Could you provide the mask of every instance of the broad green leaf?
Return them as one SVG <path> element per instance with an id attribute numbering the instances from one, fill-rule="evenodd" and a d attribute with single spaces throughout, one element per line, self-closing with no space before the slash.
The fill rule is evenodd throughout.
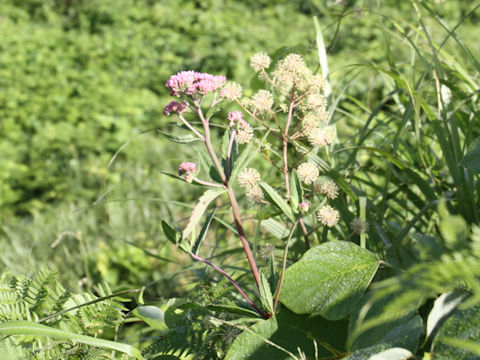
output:
<path id="1" fill-rule="evenodd" d="M 435 359 L 443 360 L 456 359 L 465 359 L 469 360 L 478 359 L 478 356 L 473 354 L 470 349 L 461 347 L 461 342 L 480 342 L 480 328 L 479 324 L 480 314 L 480 305 L 475 306 L 464 310 L 456 310 L 453 314 L 440 328 L 436 336 L 434 337 L 432 347 L 433 351 L 436 355 Z M 459 341 L 455 345 L 451 342 Z"/>
<path id="2" fill-rule="evenodd" d="M 432 309 L 429 314 L 427 319 L 426 334 L 427 338 L 429 338 L 435 330 L 438 330 L 438 328 L 442 323 L 455 309 L 462 301 L 466 297 L 466 293 L 462 292 L 448 292 L 438 297 L 435 301 Z"/>
<path id="3" fill-rule="evenodd" d="M 298 348 L 305 353 L 307 359 L 315 359 L 315 353 L 319 359 L 333 358 L 334 354 L 339 355 L 345 353 L 346 321 L 329 321 L 319 316 L 298 315 L 282 306 L 275 317 L 279 328 L 270 336 L 268 340 L 281 347 L 283 351 L 273 346 L 266 344 L 261 345 L 249 359 L 268 360 L 291 360 L 292 358 L 287 352 L 294 354 L 299 358 L 298 353 Z M 317 341 L 317 347 L 316 349 L 313 340 Z"/>
<path id="4" fill-rule="evenodd" d="M 478 356 L 469 357 L 468 359 L 473 359 L 477 360 L 480 355 L 480 343 L 477 341 L 465 340 L 461 340 L 453 338 L 445 338 L 441 340 L 445 343 L 445 344 L 453 346 L 461 349 L 466 350 Z M 466 358 L 467 357 L 462 357 L 462 359 Z"/>
<path id="5" fill-rule="evenodd" d="M 8 321 L 0 323 L 0 336 L 7 336 L 18 335 L 38 337 L 48 337 L 63 340 L 68 340 L 81 343 L 100 348 L 121 352 L 137 359 L 143 359 L 139 350 L 127 344 L 111 341 L 74 333 L 59 329 L 53 328 L 37 323 L 29 321 Z"/>
<path id="6" fill-rule="evenodd" d="M 298 212 L 298 206 L 303 200 L 303 189 L 300 180 L 296 171 L 297 170 L 293 170 L 291 173 L 290 180 L 290 192 L 291 190 L 290 202 L 292 207 L 295 212 Z"/>
<path id="7" fill-rule="evenodd" d="M 295 221 L 294 214 L 289 204 L 284 200 L 282 196 L 277 193 L 270 185 L 264 182 L 260 182 L 259 185 L 262 189 L 267 200 L 269 201 L 286 215 L 290 220 Z"/>
<path id="8" fill-rule="evenodd" d="M 368 286 L 378 267 L 379 261 L 374 254 L 352 243 L 344 241 L 331 241 L 311 249 L 296 263 L 287 269 L 283 286 L 280 297 L 281 302 L 291 310 L 299 314 L 319 313 L 328 319 L 334 320 L 343 318 L 349 314 Z"/>
<path id="9" fill-rule="evenodd" d="M 376 344 L 366 348 L 355 351 L 349 355 L 350 356 L 344 358 L 344 360 L 365 360 L 370 359 L 370 357 L 389 349 L 391 347 L 387 344 Z"/>
<path id="10" fill-rule="evenodd" d="M 159 308 L 155 306 L 149 306 L 139 306 L 133 310 L 133 314 L 144 321 L 150 326 L 155 329 L 162 331 L 162 333 L 167 333 L 169 329 L 168 328 L 165 323 L 164 315 L 163 311 Z"/>
<path id="11" fill-rule="evenodd" d="M 478 174 L 480 174 L 480 143 L 477 143 L 476 145 L 467 152 L 461 161 L 460 164 L 472 172 Z"/>
<path id="12" fill-rule="evenodd" d="M 225 360 L 231 360 L 252 359 L 254 354 L 259 351 L 261 347 L 266 345 L 264 339 L 268 339 L 278 330 L 278 325 L 275 318 L 271 318 L 265 321 L 261 321 L 249 328 L 250 331 L 244 330 L 235 340 L 225 356 Z"/>
<path id="13" fill-rule="evenodd" d="M 369 360 L 405 360 L 413 358 L 413 355 L 409 350 L 397 347 L 395 347 L 383 351 L 370 357 Z"/>
<path id="14" fill-rule="evenodd" d="M 218 188 L 212 189 L 206 191 L 199 199 L 193 210 L 188 223 L 182 233 L 182 242 L 188 241 L 187 239 L 194 230 L 207 208 L 210 203 L 217 197 L 224 192 L 224 188 Z"/>
<path id="15" fill-rule="evenodd" d="M 259 287 L 260 299 L 264 308 L 271 314 L 274 314 L 273 303 L 273 301 L 271 289 L 268 280 L 262 271 L 260 271 L 260 285 Z"/>
<path id="16" fill-rule="evenodd" d="M 191 134 L 178 136 L 176 135 L 169 134 L 165 132 L 158 130 L 156 130 L 160 133 L 166 138 L 171 141 L 175 143 L 180 143 L 182 144 L 189 143 L 197 141 L 203 141 L 199 137 Z"/>
<path id="17" fill-rule="evenodd" d="M 216 209 L 209 214 L 203 226 L 199 235 L 196 240 L 194 245 L 191 251 L 195 254 L 197 254 L 202 242 L 206 236 L 207 233 L 210 225 L 215 215 L 216 211 Z"/>

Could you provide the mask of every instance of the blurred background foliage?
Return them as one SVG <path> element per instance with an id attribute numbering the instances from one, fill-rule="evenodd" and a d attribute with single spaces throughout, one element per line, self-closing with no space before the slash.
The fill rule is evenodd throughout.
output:
<path id="1" fill-rule="evenodd" d="M 403 48 L 408 44 L 404 34 L 417 35 L 407 22 L 416 16 L 411 2 L 360 0 L 285 0 L 237 1 L 229 0 L 3 0 L 0 4 L 0 165 L 0 262 L 15 272 L 34 271 L 47 261 L 61 268 L 68 266 L 70 271 L 61 272 L 62 280 L 71 287 L 86 286 L 104 279 L 114 287 L 127 288 L 154 282 L 164 291 L 175 293 L 175 286 L 162 286 L 164 274 L 178 267 L 171 263 L 172 249 L 165 245 L 159 219 L 185 219 L 187 206 L 176 201 L 189 203 L 199 195 L 161 175 L 161 171 L 174 172 L 183 157 L 184 147 L 167 142 L 156 129 L 164 128 L 168 122 L 161 114 L 169 96 L 164 84 L 171 74 L 184 69 L 192 69 L 224 75 L 248 87 L 253 79 L 246 60 L 257 51 L 273 52 L 282 46 L 304 54 L 313 68 L 318 66 L 312 15 L 319 17 L 327 47 L 333 86 L 338 95 L 347 85 L 349 98 L 342 99 L 340 110 L 362 113 L 350 99 L 357 98 L 368 107 L 375 107 L 389 90 L 379 73 L 352 71 L 351 63 L 387 64 L 384 48 L 387 36 L 396 39 L 390 50 L 399 67 L 409 71 L 411 54 Z M 439 5 L 431 1 L 431 5 L 452 27 L 469 11 L 470 5 L 463 1 L 447 1 Z M 480 50 L 475 33 L 479 20 L 478 14 L 472 14 L 456 32 L 477 54 Z M 345 116 L 339 123 L 339 139 L 355 136 L 356 117 Z M 143 254 L 147 248 L 164 260 Z M 379 26 L 388 19 L 388 25 Z"/>

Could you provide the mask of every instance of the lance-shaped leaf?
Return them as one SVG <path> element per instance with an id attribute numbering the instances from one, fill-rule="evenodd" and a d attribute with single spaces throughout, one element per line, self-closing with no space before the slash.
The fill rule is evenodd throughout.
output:
<path id="1" fill-rule="evenodd" d="M 46 337 L 53 338 L 65 341 L 68 340 L 110 350 L 121 352 L 137 359 L 143 359 L 139 350 L 127 344 L 106 340 L 80 334 L 70 332 L 29 321 L 9 321 L 0 323 L 0 336 L 9 336 L 20 335 L 38 337 Z"/>
<path id="2" fill-rule="evenodd" d="M 277 193 L 270 185 L 264 182 L 260 182 L 259 185 L 262 189 L 266 198 L 276 207 L 284 213 L 290 220 L 295 221 L 294 214 L 289 204 L 284 200 L 282 196 Z"/>
<path id="3" fill-rule="evenodd" d="M 268 280 L 262 271 L 260 271 L 260 288 L 259 286 L 260 299 L 264 308 L 270 313 L 272 314 L 274 313 L 273 304 L 273 299 L 271 289 Z"/>
<path id="4" fill-rule="evenodd" d="M 197 254 L 200 246 L 206 236 L 207 233 L 210 225 L 215 215 L 216 209 L 211 213 L 210 213 L 205 222 L 198 237 L 197 238 L 195 243 L 192 249 L 192 253 Z"/>
<path id="5" fill-rule="evenodd" d="M 297 170 L 293 170 L 291 173 L 290 180 L 290 187 L 291 193 L 290 200 L 292 207 L 296 213 L 297 211 L 298 213 L 298 206 L 303 200 L 303 189 L 300 180 L 296 171 Z"/>
<path id="6" fill-rule="evenodd" d="M 224 192 L 224 188 L 217 188 L 211 189 L 206 191 L 200 198 L 193 210 L 188 223 L 182 233 L 182 242 L 187 241 L 186 239 L 190 236 L 199 222 L 202 216 L 205 212 L 209 204 L 217 197 Z"/>
<path id="7" fill-rule="evenodd" d="M 475 140 L 474 138 L 473 144 L 470 146 L 468 151 L 463 158 L 460 163 L 463 166 L 468 169 L 472 172 L 478 174 L 480 174 L 480 138 L 476 138 Z"/>
<path id="8" fill-rule="evenodd" d="M 280 299 L 283 304 L 296 313 L 300 314 L 319 313 L 326 318 L 332 320 L 341 319 L 349 314 L 368 286 L 378 267 L 379 261 L 375 255 L 353 243 L 342 241 L 331 241 L 311 249 L 296 263 L 287 269 Z"/>
<path id="9" fill-rule="evenodd" d="M 160 133 L 166 138 L 171 141 L 175 143 L 182 143 L 182 144 L 186 143 L 190 143 L 196 141 L 201 141 L 202 139 L 197 136 L 195 136 L 191 134 L 176 136 L 178 135 L 169 134 L 165 132 L 158 130 L 156 130 Z"/>

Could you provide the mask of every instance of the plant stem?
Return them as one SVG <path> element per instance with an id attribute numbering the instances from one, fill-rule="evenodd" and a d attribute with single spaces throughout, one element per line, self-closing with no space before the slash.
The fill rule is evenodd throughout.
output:
<path id="1" fill-rule="evenodd" d="M 280 293 L 283 283 L 286 266 L 286 265 L 288 250 L 292 236 L 296 227 L 299 222 L 299 220 L 297 220 L 293 225 L 290 231 L 286 244 L 283 255 L 282 264 L 282 268 L 275 296 L 273 307 L 274 313 L 279 299 Z"/>
<path id="2" fill-rule="evenodd" d="M 187 128 L 188 128 L 200 138 L 204 141 L 205 141 L 205 137 L 189 123 L 183 116 L 179 114 L 179 117 Z"/>
<path id="3" fill-rule="evenodd" d="M 359 201 L 360 219 L 364 222 L 366 222 L 366 212 L 367 198 L 365 197 L 359 197 Z M 366 234 L 363 230 L 360 235 L 360 245 L 361 247 L 366 249 Z"/>
<path id="4" fill-rule="evenodd" d="M 304 223 L 303 218 L 300 218 L 299 221 L 300 226 L 303 234 L 304 236 L 306 249 L 309 250 L 311 246 L 310 245 L 309 235 L 306 227 Z"/>
<path id="5" fill-rule="evenodd" d="M 258 289 L 260 285 L 260 278 L 258 269 L 245 233 L 239 211 L 239 207 L 234 193 L 232 188 L 228 186 L 228 181 L 212 145 L 211 141 L 208 121 L 204 116 L 201 108 L 197 105 L 196 111 L 203 124 L 205 140 L 204 141 L 210 156 L 227 190 L 231 206 L 234 219 L 238 233 L 254 278 Z"/>
<path id="6" fill-rule="evenodd" d="M 202 122 L 204 130 L 204 142 L 206 146 L 208 152 L 212 160 L 214 165 L 218 172 L 221 179 L 224 184 L 226 183 L 226 178 L 224 172 L 216 154 L 214 150 L 211 142 L 209 126 L 208 120 L 206 120 L 200 107 L 197 107 L 197 113 Z"/>
<path id="7" fill-rule="evenodd" d="M 288 134 L 291 121 L 293 113 L 294 104 L 295 104 L 294 98 L 295 94 L 295 86 L 292 91 L 288 113 L 286 125 L 284 132 L 282 135 L 283 145 L 283 172 L 285 184 L 287 201 L 290 202 L 290 189 L 288 169 Z"/>
<path id="8" fill-rule="evenodd" d="M 270 318 L 266 314 L 262 312 L 248 296 L 241 288 L 238 284 L 230 275 L 220 268 L 209 261 L 193 253 L 189 254 L 195 259 L 204 263 L 212 267 L 217 271 L 226 277 L 232 284 L 255 310 L 262 318 L 266 319 Z"/>
<path id="9" fill-rule="evenodd" d="M 224 185 L 219 183 L 210 182 L 199 179 L 195 177 L 194 177 L 193 181 L 194 181 L 199 184 L 207 186 L 216 187 L 224 187 Z"/>
<path id="10" fill-rule="evenodd" d="M 226 167 L 225 172 L 226 180 L 228 183 L 230 176 L 230 170 L 231 154 L 236 131 L 233 128 L 230 137 L 227 151 L 226 158 Z"/>
<path id="11" fill-rule="evenodd" d="M 232 188 L 227 187 L 227 192 L 232 207 L 232 211 L 237 230 L 250 266 L 253 275 L 258 289 L 260 284 L 260 277 L 258 269 L 251 249 L 247 239 L 245 233 L 240 215 L 239 210 L 238 204 L 234 193 Z"/>

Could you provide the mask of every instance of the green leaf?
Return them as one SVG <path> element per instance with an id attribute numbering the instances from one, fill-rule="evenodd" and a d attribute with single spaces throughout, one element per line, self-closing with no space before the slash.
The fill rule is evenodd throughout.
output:
<path id="1" fill-rule="evenodd" d="M 459 215 L 451 215 L 448 211 L 445 199 L 441 199 L 438 205 L 438 212 L 440 216 L 440 222 L 439 226 L 440 230 L 442 236 L 445 241 L 445 245 L 452 250 L 456 250 L 464 248 L 468 240 L 468 229 L 467 224 L 463 217 Z"/>
<path id="2" fill-rule="evenodd" d="M 479 324 L 480 314 L 480 305 L 475 306 L 464 310 L 456 310 L 452 316 L 448 319 L 440 329 L 434 338 L 432 348 L 436 355 L 436 359 L 442 360 L 453 359 L 478 359 L 478 357 L 471 354 L 472 350 L 468 346 L 465 348 L 461 347 L 461 342 L 475 342 L 478 344 L 480 340 L 480 328 Z"/>
<path id="3" fill-rule="evenodd" d="M 264 182 L 259 182 L 259 185 L 262 189 L 267 200 L 269 201 L 286 215 L 290 220 L 295 221 L 295 217 L 293 212 L 291 208 L 287 202 L 268 184 Z"/>
<path id="4" fill-rule="evenodd" d="M 210 203 L 217 197 L 224 192 L 224 188 L 218 188 L 212 189 L 206 191 L 199 199 L 193 210 L 188 223 L 182 233 L 182 243 L 186 241 L 189 236 L 194 230 L 207 208 Z"/>
<path id="5" fill-rule="evenodd" d="M 261 227 L 268 231 L 268 232 L 274 236 L 279 239 L 283 239 L 289 236 L 289 230 L 282 224 L 276 220 L 275 220 L 271 218 L 269 219 L 263 220 L 261 223 Z"/>
<path id="6" fill-rule="evenodd" d="M 478 174 L 480 174 L 480 138 L 477 138 L 473 141 L 477 140 L 478 143 L 467 152 L 464 156 L 460 163 L 460 164 L 472 172 Z"/>
<path id="7" fill-rule="evenodd" d="M 291 195 L 290 199 L 291 205 L 294 211 L 297 212 L 299 211 L 298 206 L 303 200 L 303 189 L 300 180 L 296 171 L 297 170 L 293 170 L 291 173 L 290 178 L 290 187 Z"/>
<path id="8" fill-rule="evenodd" d="M 237 306 L 238 305 L 217 304 L 214 304 L 205 306 L 208 309 L 214 311 L 219 311 L 225 313 L 240 315 L 245 316 L 251 318 L 258 318 L 259 314 L 256 312 L 252 310 Z"/>
<path id="9" fill-rule="evenodd" d="M 401 347 L 409 350 L 415 352 L 418 346 L 420 334 L 423 330 L 422 319 L 413 311 L 400 319 L 393 314 L 392 319 L 386 319 L 374 325 L 365 328 L 365 325 L 379 319 L 383 314 L 388 304 L 395 300 L 397 294 L 390 294 L 382 297 L 378 300 L 372 302 L 376 295 L 375 291 L 369 291 L 358 304 L 350 316 L 348 333 L 349 337 L 347 345 L 349 349 L 354 351 L 368 347 L 374 344 L 386 344 L 390 347 Z"/>
<path id="10" fill-rule="evenodd" d="M 175 143 L 180 143 L 182 144 L 189 143 L 197 141 L 203 141 L 197 136 L 195 136 L 191 134 L 179 136 L 174 135 L 158 130 L 156 130 L 160 133 L 166 138 L 170 141 L 174 142 Z"/>
<path id="11" fill-rule="evenodd" d="M 228 102 L 224 101 L 222 101 L 213 107 L 208 110 L 205 116 L 206 119 L 208 120 L 212 117 L 217 113 L 224 109 L 224 108 L 228 106 Z"/>
<path id="12" fill-rule="evenodd" d="M 283 304 L 296 313 L 301 314 L 319 313 L 326 318 L 332 320 L 341 319 L 349 314 L 368 286 L 378 267 L 379 261 L 375 255 L 353 243 L 342 241 L 331 241 L 311 249 L 296 263 L 286 270 L 280 299 Z"/>
<path id="13" fill-rule="evenodd" d="M 272 205 L 267 205 L 263 207 L 261 211 L 257 212 L 254 216 L 256 220 L 264 220 L 268 219 L 273 218 L 282 214 L 282 212 Z"/>
<path id="14" fill-rule="evenodd" d="M 216 209 L 214 209 L 214 211 L 210 213 L 206 220 L 196 241 L 192 249 L 193 254 L 197 254 L 200 246 L 206 236 L 207 233 L 210 225 L 215 215 L 216 211 Z"/>
<path id="15" fill-rule="evenodd" d="M 155 306 L 139 306 L 133 310 L 133 314 L 147 323 L 151 327 L 155 329 L 160 330 L 162 334 L 167 333 L 169 329 L 165 323 L 164 315 L 163 311 L 159 308 Z"/>
<path id="16" fill-rule="evenodd" d="M 237 337 L 228 351 L 225 357 L 225 360 L 233 360 L 252 359 L 252 357 L 265 343 L 264 339 L 270 338 L 278 329 L 278 325 L 275 318 L 271 318 L 265 321 L 261 321 L 249 328 L 250 331 L 245 330 Z"/>
<path id="17" fill-rule="evenodd" d="M 413 355 L 409 350 L 397 347 L 395 347 L 383 351 L 370 357 L 369 360 L 405 360 L 413 358 Z"/>
<path id="18" fill-rule="evenodd" d="M 363 360 L 370 359 L 370 357 L 389 349 L 391 347 L 387 344 L 377 344 L 364 349 L 358 350 L 352 353 L 347 357 L 344 358 L 344 360 Z"/>
<path id="19" fill-rule="evenodd" d="M 20 335 L 38 337 L 47 337 L 77 342 L 100 348 L 121 352 L 137 359 L 143 359 L 143 358 L 139 350 L 127 344 L 106 340 L 53 328 L 44 325 L 29 321 L 10 321 L 0 323 L 0 335 L 5 336 Z"/>
<path id="20" fill-rule="evenodd" d="M 439 327 L 443 322 L 455 309 L 462 301 L 466 297 L 466 293 L 457 291 L 458 292 L 450 292 L 443 294 L 436 299 L 434 303 L 433 307 L 429 314 L 427 319 L 426 334 L 428 339 Z"/>
<path id="21" fill-rule="evenodd" d="M 315 354 L 320 359 L 337 358 L 331 355 L 339 355 L 345 353 L 346 321 L 329 321 L 319 316 L 312 317 L 305 315 L 298 315 L 285 308 L 280 306 L 275 318 L 279 328 L 269 337 L 269 341 L 281 347 L 283 350 L 267 344 L 260 345 L 255 352 L 249 359 L 268 360 L 291 360 L 292 358 L 287 352 L 294 354 L 298 354 L 298 348 L 305 353 L 307 359 L 315 359 Z M 317 341 L 317 346 L 315 347 L 313 340 Z"/>
<path id="22" fill-rule="evenodd" d="M 168 240 L 172 242 L 175 245 L 177 245 L 181 238 L 181 235 L 171 226 L 166 222 L 163 219 L 162 221 L 162 226 L 164 233 Z"/>
<path id="23" fill-rule="evenodd" d="M 271 289 L 268 280 L 262 271 L 260 271 L 260 285 L 259 287 L 260 299 L 264 308 L 271 314 L 274 314 L 273 301 L 273 299 Z"/>

